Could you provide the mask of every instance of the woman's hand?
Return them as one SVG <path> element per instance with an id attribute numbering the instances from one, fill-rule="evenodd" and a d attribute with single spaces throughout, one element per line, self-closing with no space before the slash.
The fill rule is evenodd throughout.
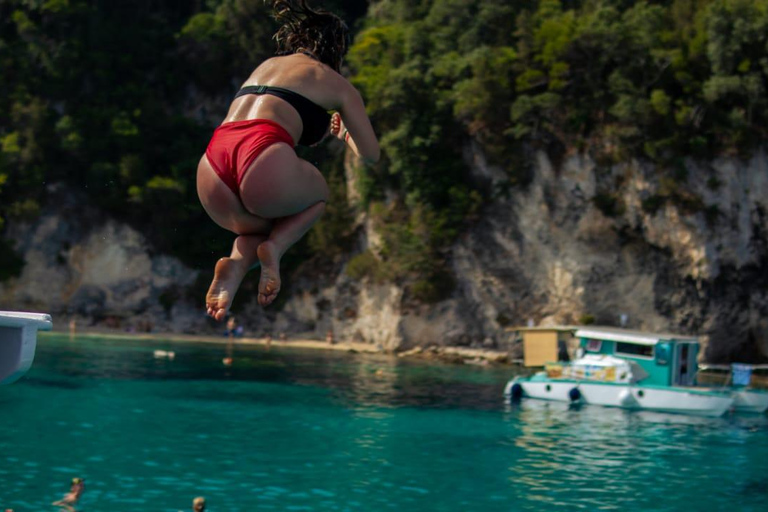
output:
<path id="1" fill-rule="evenodd" d="M 338 112 L 337 112 L 332 115 L 331 120 L 330 133 L 337 138 L 341 140 L 346 142 L 348 132 L 344 126 L 343 120 Z"/>

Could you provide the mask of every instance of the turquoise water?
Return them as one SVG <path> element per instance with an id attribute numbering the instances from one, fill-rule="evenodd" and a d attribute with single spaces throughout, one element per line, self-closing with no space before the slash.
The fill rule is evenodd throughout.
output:
<path id="1" fill-rule="evenodd" d="M 382 356 L 316 351 L 270 350 L 260 347 L 236 348 L 234 365 L 227 369 L 220 363 L 225 349 L 219 345 L 81 338 L 41 337 L 34 366 L 27 376 L 11 386 L 0 387 L 0 510 L 10 507 L 17 512 L 52 510 L 50 503 L 65 494 L 72 476 L 86 477 L 86 490 L 77 511 L 189 511 L 193 496 L 204 495 L 212 512 L 259 511 L 359 511 L 402 510 L 427 511 L 614 510 L 721 510 L 734 507 L 747 511 L 768 509 L 768 418 L 764 416 L 732 416 L 709 419 L 588 407 L 571 410 L 565 405 L 531 401 L 515 407 L 504 404 L 500 394 L 511 370 L 464 366 L 429 366 Z M 175 350 L 174 361 L 154 359 L 154 349 Z"/>

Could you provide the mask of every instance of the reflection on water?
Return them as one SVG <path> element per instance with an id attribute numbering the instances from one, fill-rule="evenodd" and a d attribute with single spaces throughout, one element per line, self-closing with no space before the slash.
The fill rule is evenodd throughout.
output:
<path id="1" fill-rule="evenodd" d="M 472 366 L 427 365 L 387 355 L 272 349 L 268 351 L 260 346 L 238 346 L 232 352 L 223 344 L 206 344 L 182 345 L 161 341 L 149 345 L 141 341 L 101 340 L 98 345 L 86 342 L 66 344 L 66 357 L 61 357 L 59 337 L 46 336 L 36 358 L 35 366 L 49 369 L 61 377 L 57 380 L 45 379 L 32 373 L 27 380 L 40 385 L 79 386 L 68 377 L 79 379 L 142 380 L 203 380 L 280 383 L 322 387 L 333 390 L 338 398 L 373 406 L 413 406 L 446 408 L 461 406 L 477 409 L 495 409 L 499 407 L 500 396 L 496 385 L 509 377 L 509 369 L 498 368 L 482 369 Z M 155 349 L 172 350 L 177 354 L 174 360 L 153 357 Z M 234 355 L 231 367 L 221 364 L 222 356 Z M 47 351 L 46 341 L 52 349 Z"/>
<path id="2" fill-rule="evenodd" d="M 86 476 L 89 483 L 83 502 L 83 510 L 133 511 L 137 508 L 174 512 L 188 508 L 192 496 L 205 494 L 213 510 L 471 510 L 494 511 L 527 510 L 721 510 L 738 501 L 741 510 L 764 510 L 768 469 L 768 422 L 765 416 L 730 416 L 714 419 L 532 401 L 511 406 L 500 396 L 511 369 L 419 364 L 388 356 L 235 347 L 232 366 L 223 366 L 224 345 L 198 345 L 107 340 L 73 342 L 45 337 L 30 375 L 0 393 L 0 507 L 40 511 L 66 491 L 65 483 L 73 476 Z M 153 349 L 174 350 L 175 360 L 153 358 Z"/>
<path id="3" fill-rule="evenodd" d="M 748 510 L 757 510 L 768 503 L 768 479 L 754 477 L 768 466 L 754 454 L 767 448 L 768 422 L 764 416 L 739 416 L 712 418 L 596 407 L 569 408 L 568 404 L 531 400 L 505 409 L 509 417 L 516 418 L 520 431 L 513 444 L 523 455 L 509 470 L 509 480 L 523 484 L 525 498 L 547 506 L 568 504 L 578 494 L 580 507 L 595 510 L 689 510 L 691 498 L 697 500 L 708 510 L 723 510 L 733 498 L 739 498 Z"/>

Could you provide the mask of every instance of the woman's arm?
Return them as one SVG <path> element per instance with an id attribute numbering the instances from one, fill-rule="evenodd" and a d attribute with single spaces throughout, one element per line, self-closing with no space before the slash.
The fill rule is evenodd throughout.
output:
<path id="1" fill-rule="evenodd" d="M 380 149 L 378 141 L 370 121 L 367 115 L 361 95 L 352 85 L 345 81 L 347 85 L 342 93 L 342 99 L 339 111 L 340 116 L 332 118 L 332 133 L 347 143 L 354 152 L 369 164 L 378 162 L 380 158 Z M 338 123 L 338 130 L 334 131 L 334 123 Z"/>
<path id="2" fill-rule="evenodd" d="M 333 114 L 331 121 L 330 133 L 347 144 L 353 151 L 356 155 L 360 155 L 360 152 L 350 134 L 348 130 L 345 126 L 340 114 L 337 112 Z"/>

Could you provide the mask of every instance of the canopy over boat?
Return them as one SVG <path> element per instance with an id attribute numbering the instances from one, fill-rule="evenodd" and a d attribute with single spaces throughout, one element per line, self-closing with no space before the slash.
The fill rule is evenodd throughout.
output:
<path id="1" fill-rule="evenodd" d="M 685 343 L 698 343 L 698 338 L 694 337 L 668 333 L 654 334 L 617 328 L 603 327 L 592 327 L 577 329 L 574 335 L 578 338 L 586 338 L 644 345 L 655 345 L 663 341 L 669 341 Z"/>

